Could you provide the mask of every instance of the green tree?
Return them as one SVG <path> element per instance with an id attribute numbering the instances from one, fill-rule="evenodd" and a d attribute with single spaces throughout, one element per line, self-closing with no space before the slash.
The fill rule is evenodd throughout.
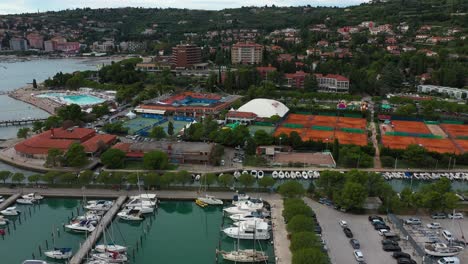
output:
<path id="1" fill-rule="evenodd" d="M 290 219 L 287 224 L 287 229 L 289 233 L 306 232 L 313 232 L 315 227 L 314 222 L 312 218 L 304 215 L 296 215 Z"/>
<path id="2" fill-rule="evenodd" d="M 268 176 L 266 176 L 264 177 L 259 180 L 258 181 L 259 186 L 263 187 L 264 188 L 270 188 L 275 185 L 275 181 L 272 177 Z"/>
<path id="3" fill-rule="evenodd" d="M 255 183 L 255 177 L 249 174 L 241 174 L 238 179 L 240 184 L 245 188 L 250 187 Z"/>
<path id="4" fill-rule="evenodd" d="M 150 137 L 154 138 L 159 139 L 165 138 L 167 136 L 166 132 L 165 132 L 163 127 L 159 126 L 154 126 L 156 127 L 153 127 L 150 133 Z"/>
<path id="5" fill-rule="evenodd" d="M 212 173 L 206 173 L 201 176 L 200 183 L 207 186 L 209 189 L 210 185 L 211 185 L 216 182 L 217 178 L 216 174 Z"/>
<path id="6" fill-rule="evenodd" d="M 81 172 L 80 173 L 78 177 L 78 181 L 79 183 L 84 185 L 89 184 L 92 180 L 94 176 L 94 175 L 93 171 L 89 170 L 85 170 Z"/>
<path id="7" fill-rule="evenodd" d="M 58 177 L 59 182 L 62 183 L 71 184 L 77 180 L 77 179 L 76 175 L 70 172 L 65 172 L 67 173 L 61 173 Z"/>
<path id="8" fill-rule="evenodd" d="M 14 173 L 12 177 L 12 181 L 17 183 L 18 184 L 19 184 L 25 180 L 25 177 L 23 173 Z"/>
<path id="9" fill-rule="evenodd" d="M 59 149 L 55 148 L 52 148 L 48 150 L 48 154 L 46 159 L 46 163 L 47 165 L 52 167 L 59 166 L 62 160 L 63 156 L 63 151 Z"/>
<path id="10" fill-rule="evenodd" d="M 50 171 L 42 175 L 42 180 L 47 183 L 50 184 L 55 184 L 55 182 L 58 177 L 59 172 Z"/>
<path id="11" fill-rule="evenodd" d="M 175 174 L 170 172 L 165 172 L 161 177 L 160 182 L 162 186 L 164 186 L 169 187 L 171 183 L 173 183 L 175 180 Z"/>
<path id="12" fill-rule="evenodd" d="M 11 172 L 7 171 L 0 171 L 0 180 L 2 180 L 5 185 L 6 181 L 7 180 L 11 177 Z"/>
<path id="13" fill-rule="evenodd" d="M 100 158 L 102 163 L 108 168 L 110 169 L 123 168 L 125 164 L 126 153 L 119 149 L 110 148 L 103 153 Z"/>
<path id="14" fill-rule="evenodd" d="M 298 198 L 289 198 L 284 201 L 284 209 L 282 213 L 283 217 L 284 217 L 285 221 L 288 221 L 297 215 L 304 215 L 308 217 L 313 217 L 314 213 L 311 208 L 307 205 L 306 205 L 302 199 Z"/>
<path id="15" fill-rule="evenodd" d="M 161 178 L 159 174 L 155 173 L 148 173 L 143 176 L 143 179 L 145 186 L 149 187 L 153 186 L 157 186 L 160 185 L 161 181 Z"/>
<path id="16" fill-rule="evenodd" d="M 168 135 L 173 136 L 174 134 L 174 125 L 172 121 L 170 121 L 169 120 L 168 125 L 167 131 Z"/>
<path id="17" fill-rule="evenodd" d="M 231 174 L 224 174 L 218 177 L 218 182 L 221 186 L 225 187 L 230 186 L 234 183 L 234 176 Z"/>
<path id="18" fill-rule="evenodd" d="M 249 137 L 246 142 L 245 151 L 246 154 L 249 155 L 255 155 L 256 151 L 257 145 L 254 139 L 250 137 Z"/>
<path id="19" fill-rule="evenodd" d="M 178 171 L 175 175 L 175 181 L 183 186 L 188 183 L 192 181 L 192 178 L 189 172 L 185 170 L 180 170 L 182 171 Z"/>
<path id="20" fill-rule="evenodd" d="M 339 142 L 338 138 L 336 138 L 334 139 L 333 148 L 333 154 L 332 152 L 333 157 L 335 160 L 335 162 L 338 162 L 339 158 L 340 145 Z"/>
<path id="21" fill-rule="evenodd" d="M 17 136 L 19 138 L 27 138 L 28 134 L 30 130 L 31 129 L 27 127 L 23 127 L 23 128 L 18 129 Z"/>
<path id="22" fill-rule="evenodd" d="M 70 120 L 74 122 L 81 121 L 84 115 L 82 111 L 80 106 L 76 104 L 72 104 L 64 106 L 60 107 L 57 111 L 57 116 L 61 118 L 63 120 Z"/>
<path id="23" fill-rule="evenodd" d="M 291 235 L 291 240 L 290 249 L 293 253 L 298 250 L 309 248 L 317 247 L 321 246 L 319 242 L 315 233 L 313 232 L 298 232 Z"/>
<path id="24" fill-rule="evenodd" d="M 93 105 L 91 114 L 92 113 L 98 117 L 98 118 L 103 116 L 109 114 L 109 106 L 105 104 L 101 104 L 97 105 Z"/>
<path id="25" fill-rule="evenodd" d="M 77 143 L 72 143 L 74 144 L 71 144 L 68 150 L 65 154 L 64 156 L 64 160 L 67 166 L 72 167 L 80 167 L 84 165 L 88 162 L 84 148 L 81 144 Z"/>
<path id="26" fill-rule="evenodd" d="M 33 183 L 34 183 L 36 186 L 41 178 L 41 175 L 39 174 L 33 174 L 29 176 L 28 177 L 28 182 Z"/>
<path id="27" fill-rule="evenodd" d="M 314 74 L 310 74 L 306 76 L 304 80 L 304 90 L 312 92 L 316 92 L 317 91 L 319 87 L 318 88 L 318 83 Z"/>
<path id="28" fill-rule="evenodd" d="M 169 162 L 168 157 L 166 153 L 161 151 L 156 150 L 147 153 L 144 155 L 143 160 L 144 167 L 147 169 L 162 170 L 167 168 L 169 164 Z"/>
<path id="29" fill-rule="evenodd" d="M 333 194 L 338 190 L 341 190 L 343 187 L 345 182 L 345 178 L 340 172 L 336 171 L 331 171 L 327 170 L 321 172 L 320 177 L 316 180 L 317 187 L 321 189 L 325 194 L 328 198 L 333 198 Z"/>
<path id="30" fill-rule="evenodd" d="M 293 255 L 292 262 L 292 264 L 312 264 L 310 263 L 317 264 L 328 264 L 329 262 L 326 255 L 318 248 L 306 248 L 308 249 L 304 249 L 296 251 Z"/>
<path id="31" fill-rule="evenodd" d="M 130 184 L 131 184 L 135 185 L 139 183 L 138 178 L 139 180 L 139 177 L 137 173 L 133 173 L 129 174 L 126 178 L 127 182 Z"/>
<path id="32" fill-rule="evenodd" d="M 273 142 L 273 137 L 264 130 L 262 129 L 258 130 L 257 130 L 254 135 L 254 138 L 256 145 L 271 145 Z"/>
<path id="33" fill-rule="evenodd" d="M 33 125 L 31 130 L 34 132 L 36 132 L 41 131 L 43 126 L 44 126 L 44 123 L 40 121 L 36 121 L 32 123 L 34 124 Z"/>
<path id="34" fill-rule="evenodd" d="M 278 187 L 278 191 L 283 197 L 288 198 L 302 197 L 305 193 L 305 190 L 301 183 L 300 183 L 296 181 L 289 181 L 282 184 Z"/>
<path id="35" fill-rule="evenodd" d="M 359 183 L 348 181 L 345 184 L 343 189 L 340 195 L 338 196 L 336 200 L 338 204 L 342 207 L 347 209 L 358 208 L 362 208 L 363 205 L 368 195 L 366 188 Z"/>

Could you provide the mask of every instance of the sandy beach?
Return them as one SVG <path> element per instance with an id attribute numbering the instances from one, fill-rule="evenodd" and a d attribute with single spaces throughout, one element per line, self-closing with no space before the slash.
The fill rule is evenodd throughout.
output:
<path id="1" fill-rule="evenodd" d="M 37 94 L 39 90 L 37 90 L 33 89 L 32 85 L 27 85 L 27 86 L 20 88 L 8 93 L 8 96 L 16 100 L 22 101 L 26 103 L 30 104 L 47 112 L 52 115 L 55 114 L 55 109 L 61 106 L 60 105 L 60 104 L 48 98 L 38 98 L 33 95 L 33 94 Z"/>

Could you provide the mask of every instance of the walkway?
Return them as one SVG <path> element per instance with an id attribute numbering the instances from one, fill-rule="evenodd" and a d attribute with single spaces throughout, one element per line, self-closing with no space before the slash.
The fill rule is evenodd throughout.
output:
<path id="1" fill-rule="evenodd" d="M 21 193 L 15 193 L 3 202 L 0 205 L 0 210 L 4 210 L 5 209 L 15 202 L 21 195 Z"/>
<path id="2" fill-rule="evenodd" d="M 276 258 L 276 264 L 292 264 L 292 254 L 290 250 L 290 241 L 287 236 L 286 224 L 282 214 L 283 208 L 283 200 L 281 198 L 273 200 L 273 204 L 270 200 L 272 220 L 272 224 L 274 236 L 274 247 Z"/>
<path id="3" fill-rule="evenodd" d="M 116 201 L 112 207 L 104 216 L 101 220 L 96 228 L 81 246 L 79 250 L 72 258 L 69 263 L 72 264 L 81 264 L 86 257 L 88 253 L 94 246 L 106 228 L 112 221 L 114 217 L 120 209 L 123 204 L 127 198 L 127 196 L 120 196 Z"/>

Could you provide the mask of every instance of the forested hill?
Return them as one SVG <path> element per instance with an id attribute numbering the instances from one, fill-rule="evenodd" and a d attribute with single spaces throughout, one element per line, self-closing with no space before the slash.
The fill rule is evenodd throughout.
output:
<path id="1" fill-rule="evenodd" d="M 337 27 L 349 25 L 356 25 L 363 21 L 371 20 L 380 24 L 394 24 L 405 21 L 412 26 L 424 24 L 465 27 L 468 23 L 468 16 L 463 14 L 468 11 L 468 1 L 464 0 L 396 0 L 383 3 L 363 4 L 346 8 L 320 7 L 305 6 L 301 7 L 246 7 L 216 11 L 177 9 L 135 8 L 101 9 L 92 9 L 88 8 L 42 13 L 0 16 L 0 18 L 11 18 L 12 16 L 31 17 L 37 26 L 58 23 L 71 28 L 84 23 L 104 29 L 87 36 L 87 40 L 102 37 L 111 31 L 115 39 L 142 38 L 141 32 L 148 28 L 157 28 L 157 33 L 152 37 L 159 38 L 163 36 L 175 40 L 183 37 L 183 33 L 205 33 L 205 31 L 235 28 L 252 28 L 268 32 L 286 27 L 305 28 L 312 24 L 322 23 L 326 22 L 329 27 Z"/>

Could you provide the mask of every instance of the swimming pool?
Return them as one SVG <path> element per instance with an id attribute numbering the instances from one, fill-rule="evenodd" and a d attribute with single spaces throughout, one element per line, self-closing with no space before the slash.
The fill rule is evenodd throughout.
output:
<path id="1" fill-rule="evenodd" d="M 85 95 L 81 94 L 73 95 L 68 95 L 64 93 L 45 93 L 43 94 L 37 95 L 37 97 L 42 98 L 50 98 L 61 103 L 82 105 L 92 105 L 99 104 L 105 101 L 106 100 L 90 95 Z"/>

